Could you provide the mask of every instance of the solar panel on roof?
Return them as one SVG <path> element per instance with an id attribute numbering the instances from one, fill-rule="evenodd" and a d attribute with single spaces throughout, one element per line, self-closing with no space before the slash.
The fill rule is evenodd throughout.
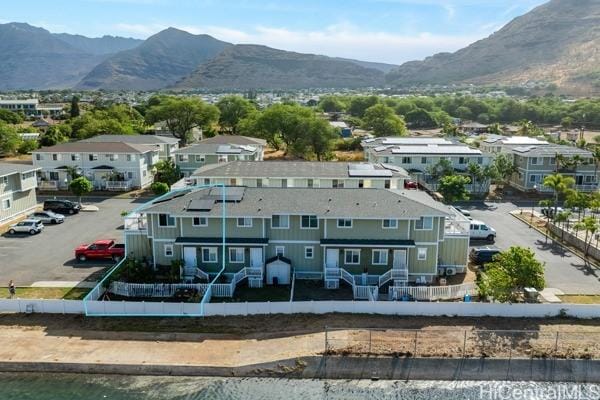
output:
<path id="1" fill-rule="evenodd" d="M 352 170 L 371 170 L 375 169 L 374 166 L 375 165 L 363 163 L 358 163 L 360 164 L 349 164 L 349 169 Z"/>
<path id="2" fill-rule="evenodd" d="M 171 200 L 175 198 L 177 198 L 187 194 L 191 192 L 191 189 L 187 189 L 185 190 L 184 190 L 172 192 L 166 195 L 165 196 L 154 201 L 153 202 L 152 204 L 156 204 Z"/>
<path id="3" fill-rule="evenodd" d="M 375 169 L 369 170 L 362 170 L 358 169 L 360 170 L 349 170 L 348 173 L 350 177 L 391 177 L 392 175 L 392 171 L 388 170 L 381 169 L 379 170 Z"/>
<path id="4" fill-rule="evenodd" d="M 377 140 L 373 138 L 374 139 L 368 139 L 364 140 L 364 143 L 371 143 Z"/>
<path id="5" fill-rule="evenodd" d="M 211 188 L 209 195 L 218 201 L 222 201 L 224 197 L 226 202 L 233 201 L 238 202 L 242 200 L 245 192 L 245 187 L 226 187 L 222 188 Z"/>
<path id="6" fill-rule="evenodd" d="M 187 211 L 209 211 L 213 208 L 214 204 L 214 200 L 210 199 L 197 199 L 191 201 L 187 209 Z"/>
<path id="7" fill-rule="evenodd" d="M 236 154 L 238 154 L 242 152 L 242 149 L 240 148 L 235 148 L 228 145 L 221 145 L 217 147 L 217 153 Z"/>
<path id="8" fill-rule="evenodd" d="M 257 148 L 253 146 L 247 145 L 240 145 L 240 148 L 247 151 L 252 152 L 256 151 Z"/>

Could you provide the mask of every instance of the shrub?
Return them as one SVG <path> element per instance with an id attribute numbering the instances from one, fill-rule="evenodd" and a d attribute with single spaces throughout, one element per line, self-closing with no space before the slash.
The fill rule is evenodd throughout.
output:
<path id="1" fill-rule="evenodd" d="M 154 182 L 150 187 L 154 194 L 158 195 L 162 195 L 168 192 L 169 191 L 169 187 L 166 183 L 162 182 Z"/>

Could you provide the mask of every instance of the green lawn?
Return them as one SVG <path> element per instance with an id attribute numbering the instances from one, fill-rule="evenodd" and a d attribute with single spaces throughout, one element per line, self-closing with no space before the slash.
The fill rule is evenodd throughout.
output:
<path id="1" fill-rule="evenodd" d="M 564 303 L 581 304 L 600 304 L 600 295 L 557 295 Z"/>
<path id="2" fill-rule="evenodd" d="M 62 288 L 32 287 L 16 287 L 16 298 L 29 299 L 54 299 L 77 300 L 82 300 L 90 290 L 90 288 Z M 0 289 L 0 297 L 7 298 L 9 297 L 8 288 L 4 287 Z"/>

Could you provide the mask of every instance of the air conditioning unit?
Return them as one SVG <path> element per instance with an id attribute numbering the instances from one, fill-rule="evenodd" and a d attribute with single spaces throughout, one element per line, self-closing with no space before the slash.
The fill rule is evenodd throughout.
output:
<path id="1" fill-rule="evenodd" d="M 445 275 L 448 276 L 452 276 L 456 275 L 456 268 L 448 267 L 446 268 L 445 269 Z"/>
<path id="2" fill-rule="evenodd" d="M 446 274 L 446 268 L 444 267 L 438 267 L 437 272 L 438 270 L 438 276 L 445 276 Z"/>

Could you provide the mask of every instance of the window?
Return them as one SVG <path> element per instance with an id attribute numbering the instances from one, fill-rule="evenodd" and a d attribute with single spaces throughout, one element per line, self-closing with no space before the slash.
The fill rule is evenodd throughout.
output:
<path id="1" fill-rule="evenodd" d="M 332 187 L 335 188 L 344 188 L 344 182 L 342 180 L 334 179 L 332 181 Z"/>
<path id="2" fill-rule="evenodd" d="M 237 179 L 235 178 L 231 178 L 230 181 L 230 185 L 232 186 L 236 186 L 237 184 Z"/>
<path id="3" fill-rule="evenodd" d="M 7 210 L 11 208 L 11 203 L 10 199 L 3 199 L 2 202 L 2 208 L 5 210 Z"/>
<path id="4" fill-rule="evenodd" d="M 109 160 L 111 161 L 115 161 L 118 160 L 118 155 L 116 154 L 110 154 L 109 156 Z"/>
<path id="5" fill-rule="evenodd" d="M 477 164 L 482 165 L 483 163 L 483 158 L 479 157 L 477 159 Z"/>
<path id="6" fill-rule="evenodd" d="M 459 164 L 463 165 L 466 164 L 467 164 L 468 159 L 465 157 L 459 157 Z"/>
<path id="7" fill-rule="evenodd" d="M 210 178 L 204 178 L 204 185 L 210 185 Z"/>
<path id="8" fill-rule="evenodd" d="M 208 226 L 208 221 L 206 217 L 194 217 L 193 216 L 192 225 L 197 227 L 204 226 Z"/>
<path id="9" fill-rule="evenodd" d="M 159 214 L 159 226 L 162 227 L 174 227 L 175 225 L 175 218 L 174 218 L 167 214 Z"/>
<path id="10" fill-rule="evenodd" d="M 205 158 L 204 155 L 196 155 L 195 158 L 196 162 L 201 162 L 201 163 L 205 162 Z"/>
<path id="11" fill-rule="evenodd" d="M 271 219 L 271 227 L 275 229 L 288 229 L 289 227 L 289 215 L 273 215 Z"/>
<path id="12" fill-rule="evenodd" d="M 275 249 L 275 256 L 285 256 L 285 247 L 283 246 L 276 246 Z"/>
<path id="13" fill-rule="evenodd" d="M 240 227 L 252 227 L 252 218 L 247 217 L 243 217 L 241 218 L 237 218 L 237 226 Z"/>
<path id="14" fill-rule="evenodd" d="M 431 217 L 421 217 L 420 219 L 416 221 L 415 225 L 415 229 L 418 230 L 431 230 L 433 227 L 433 218 Z"/>
<path id="15" fill-rule="evenodd" d="M 79 154 L 71 154 L 71 160 L 74 161 L 78 161 L 80 158 Z"/>
<path id="16" fill-rule="evenodd" d="M 35 157 L 37 161 L 39 161 L 43 159 L 42 155 L 40 154 L 36 154 Z"/>
<path id="17" fill-rule="evenodd" d="M 260 178 L 258 178 L 256 182 L 256 187 L 260 188 L 263 187 L 263 180 Z"/>
<path id="18" fill-rule="evenodd" d="M 304 255 L 305 259 L 313 259 L 314 257 L 314 247 L 310 246 L 308 246 L 304 248 Z"/>
<path id="19" fill-rule="evenodd" d="M 427 157 L 421 157 L 421 164 L 427 164 Z"/>
<path id="20" fill-rule="evenodd" d="M 187 162 L 188 160 L 188 156 L 186 155 L 180 154 L 178 157 L 179 161 L 182 162 Z"/>
<path id="21" fill-rule="evenodd" d="M 98 160 L 98 155 L 96 154 L 89 154 L 88 157 L 89 161 L 94 161 Z"/>
<path id="22" fill-rule="evenodd" d="M 384 219 L 382 222 L 382 228 L 385 229 L 396 229 L 398 226 L 398 221 L 395 219 Z"/>
<path id="23" fill-rule="evenodd" d="M 171 244 L 165 244 L 164 247 L 164 256 L 167 257 L 173 257 L 173 245 Z"/>
<path id="24" fill-rule="evenodd" d="M 2 176 L 0 179 L 2 184 L 7 185 L 8 183 L 8 176 Z"/>
<path id="25" fill-rule="evenodd" d="M 337 222 L 337 227 L 340 228 L 352 228 L 352 219 L 338 219 Z"/>
<path id="26" fill-rule="evenodd" d="M 229 261 L 232 263 L 244 263 L 244 248 L 229 248 Z"/>
<path id="27" fill-rule="evenodd" d="M 555 157 L 551 157 L 550 160 L 550 165 L 555 165 L 556 163 L 556 159 Z"/>
<path id="28" fill-rule="evenodd" d="M 312 179 L 308 179 L 307 182 L 307 187 L 309 188 L 313 188 L 314 186 L 314 180 Z"/>
<path id="29" fill-rule="evenodd" d="M 49 179 L 55 181 L 59 180 L 59 176 L 58 172 L 49 172 Z"/>
<path id="30" fill-rule="evenodd" d="M 60 158 L 58 154 L 52 154 L 52 160 L 55 161 L 59 160 Z"/>
<path id="31" fill-rule="evenodd" d="M 358 182 L 358 187 L 360 188 L 364 188 L 364 180 L 362 179 L 361 178 Z"/>
<path id="32" fill-rule="evenodd" d="M 530 183 L 535 183 L 539 181 L 539 175 L 530 175 L 529 179 Z"/>
<path id="33" fill-rule="evenodd" d="M 126 161 L 131 162 L 132 160 L 132 156 L 131 154 L 127 154 L 126 157 Z"/>
<path id="34" fill-rule="evenodd" d="M 402 163 L 405 164 L 411 164 L 412 162 L 411 157 L 402 157 Z"/>
<path id="35" fill-rule="evenodd" d="M 360 250 L 358 249 L 346 249 L 344 255 L 345 264 L 348 265 L 355 265 L 360 264 Z"/>
<path id="36" fill-rule="evenodd" d="M 128 171 L 127 173 L 127 177 L 129 180 L 133 179 L 133 172 Z"/>
<path id="37" fill-rule="evenodd" d="M 418 248 L 417 251 L 417 259 L 420 260 L 426 260 L 427 258 L 427 248 Z"/>
<path id="38" fill-rule="evenodd" d="M 282 179 L 281 182 L 281 187 L 283 188 L 287 188 L 288 186 L 288 180 L 286 179 Z"/>
<path id="39" fill-rule="evenodd" d="M 301 216 L 301 228 L 304 229 L 317 229 L 319 226 L 317 216 L 311 215 L 305 215 Z"/>
<path id="40" fill-rule="evenodd" d="M 388 261 L 388 250 L 386 249 L 374 249 L 372 253 L 372 264 L 375 265 L 387 265 Z"/>
<path id="41" fill-rule="evenodd" d="M 215 247 L 210 247 L 206 248 L 202 248 L 202 262 L 207 263 L 213 263 L 217 262 L 217 248 Z"/>
<path id="42" fill-rule="evenodd" d="M 531 160 L 531 165 L 537 165 L 538 163 L 538 158 L 536 157 L 532 157 Z"/>

